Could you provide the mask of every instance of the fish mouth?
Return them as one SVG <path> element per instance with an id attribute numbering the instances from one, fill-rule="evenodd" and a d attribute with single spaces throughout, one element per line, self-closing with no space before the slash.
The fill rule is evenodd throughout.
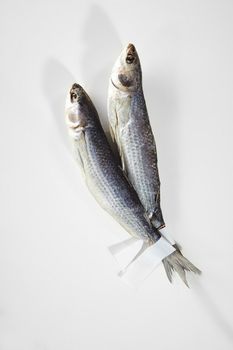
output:
<path id="1" fill-rule="evenodd" d="M 79 102 L 80 99 L 83 93 L 83 89 L 79 84 L 75 83 L 74 83 L 71 88 L 70 91 L 70 99 L 71 103 L 78 102 Z"/>
<path id="2" fill-rule="evenodd" d="M 79 104 L 83 103 L 82 102 L 86 97 L 87 96 L 84 90 L 80 84 L 74 83 L 68 91 L 68 93 L 66 99 L 65 110 L 72 107 L 73 106 L 78 103 Z"/>
<path id="3" fill-rule="evenodd" d="M 126 63 L 131 64 L 135 61 L 136 55 L 136 51 L 135 46 L 131 43 L 129 43 L 126 49 Z"/>
<path id="4" fill-rule="evenodd" d="M 127 47 L 127 54 L 130 53 L 132 54 L 136 52 L 135 46 L 131 43 L 129 43 Z"/>

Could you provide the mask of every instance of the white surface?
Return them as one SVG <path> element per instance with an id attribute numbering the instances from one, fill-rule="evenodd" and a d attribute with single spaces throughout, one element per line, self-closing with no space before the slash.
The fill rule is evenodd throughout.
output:
<path id="1" fill-rule="evenodd" d="M 232 225 L 233 113 L 233 44 L 232 40 L 233 22 L 233 2 L 224 0 L 130 1 L 36 1 L 1 1 L 0 21 L 1 39 L 0 71 L 1 125 L 0 131 L 1 169 L 0 316 L 0 350 L 74 350 L 110 349 L 117 350 L 135 349 L 160 350 L 232 349 L 233 341 L 232 297 L 233 235 Z M 185 255 L 203 271 L 203 276 L 197 278 L 190 276 L 191 290 L 187 289 L 177 277 L 173 285 L 169 285 L 162 267 L 155 271 L 138 291 L 130 290 L 114 273 L 114 262 L 106 247 L 121 229 L 94 201 L 84 186 L 78 170 L 69 150 L 63 111 L 67 88 L 75 81 L 82 83 L 93 99 L 101 115 L 102 120 L 106 120 L 106 103 L 108 79 L 113 64 L 123 45 L 129 42 L 136 43 L 143 69 L 145 94 L 153 128 L 156 136 L 162 187 L 162 206 L 169 233 L 183 246 Z"/>

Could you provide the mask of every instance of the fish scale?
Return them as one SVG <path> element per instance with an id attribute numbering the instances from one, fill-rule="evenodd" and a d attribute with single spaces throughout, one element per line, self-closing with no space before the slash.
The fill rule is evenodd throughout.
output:
<path id="1" fill-rule="evenodd" d="M 161 236 L 149 224 L 145 217 L 145 211 L 140 202 L 136 193 L 125 177 L 121 169 L 118 165 L 111 150 L 98 118 L 97 111 L 90 109 L 92 116 L 89 116 L 93 122 L 87 128 L 80 132 L 78 131 L 74 140 L 73 140 L 75 149 L 79 152 L 82 162 L 87 185 L 93 195 L 101 206 L 115 218 L 131 235 L 148 240 L 152 237 L 155 242 Z"/>
<path id="2" fill-rule="evenodd" d="M 112 138 L 116 141 L 122 161 L 123 168 L 129 180 L 138 194 L 140 200 L 153 224 L 157 229 L 165 226 L 160 205 L 160 183 L 157 162 L 157 155 L 156 146 L 148 115 L 142 87 L 142 82 L 140 62 L 137 54 L 135 48 L 130 44 L 128 48 L 124 49 L 122 53 L 116 62 L 112 72 L 109 85 L 108 104 L 108 114 Z M 128 60 L 126 55 L 130 55 Z"/>
<path id="3" fill-rule="evenodd" d="M 123 113 L 122 108 L 118 113 L 118 128 L 124 130 L 120 134 L 121 146 L 124 154 L 125 162 L 125 169 L 128 177 L 131 183 L 136 190 L 142 203 L 149 215 L 155 211 L 155 202 L 156 194 L 158 193 L 160 185 L 156 163 L 157 159 L 154 155 L 150 156 L 150 151 L 156 154 L 155 144 L 152 135 L 149 130 L 144 116 L 140 116 L 140 108 L 144 107 L 140 101 L 137 108 L 137 102 L 142 100 L 139 95 L 131 99 L 132 110 L 130 114 L 130 121 L 125 125 L 122 113 Z M 145 144 L 145 137 L 147 141 Z M 133 112 L 137 110 L 137 113 Z M 141 121 L 137 121 L 141 118 Z"/>

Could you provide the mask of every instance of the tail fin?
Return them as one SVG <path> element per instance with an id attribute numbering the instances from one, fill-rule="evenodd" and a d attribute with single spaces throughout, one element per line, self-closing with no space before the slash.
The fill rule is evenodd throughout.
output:
<path id="1" fill-rule="evenodd" d="M 201 271 L 196 267 L 187 259 L 183 256 L 179 249 L 178 249 L 163 260 L 163 264 L 168 278 L 171 283 L 172 283 L 173 271 L 176 271 L 182 280 L 186 285 L 188 288 L 189 286 L 186 277 L 186 271 L 188 271 L 192 272 L 196 274 L 201 274 Z"/>

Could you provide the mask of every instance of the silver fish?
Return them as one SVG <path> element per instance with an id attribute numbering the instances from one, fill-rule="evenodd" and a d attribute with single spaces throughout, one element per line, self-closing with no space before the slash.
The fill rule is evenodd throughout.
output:
<path id="1" fill-rule="evenodd" d="M 121 54 L 114 65 L 109 84 L 108 107 L 108 114 L 112 138 L 116 141 L 120 155 L 123 169 L 138 195 L 142 204 L 146 210 L 148 216 L 156 228 L 163 228 L 165 225 L 160 205 L 160 182 L 157 161 L 157 154 L 155 140 L 152 131 L 148 115 L 142 87 L 142 73 L 139 58 L 136 50 L 133 44 L 130 44 L 124 48 Z"/>
<path id="2" fill-rule="evenodd" d="M 88 187 L 90 191 L 102 208 L 105 210 L 133 236 L 142 239 L 144 243 L 142 249 L 133 260 L 135 260 L 147 247 L 156 242 L 161 238 L 159 231 L 151 225 L 145 214 L 145 210 L 142 205 L 135 191 L 128 181 L 118 164 L 113 154 L 101 125 L 97 112 L 89 97 L 82 87 L 74 83 L 68 95 L 66 110 L 66 121 L 74 148 L 75 155 L 82 170 Z M 176 270 L 186 284 L 185 270 L 197 271 L 195 267 L 177 251 L 162 260 L 164 264 L 170 282 L 172 270 Z"/>

